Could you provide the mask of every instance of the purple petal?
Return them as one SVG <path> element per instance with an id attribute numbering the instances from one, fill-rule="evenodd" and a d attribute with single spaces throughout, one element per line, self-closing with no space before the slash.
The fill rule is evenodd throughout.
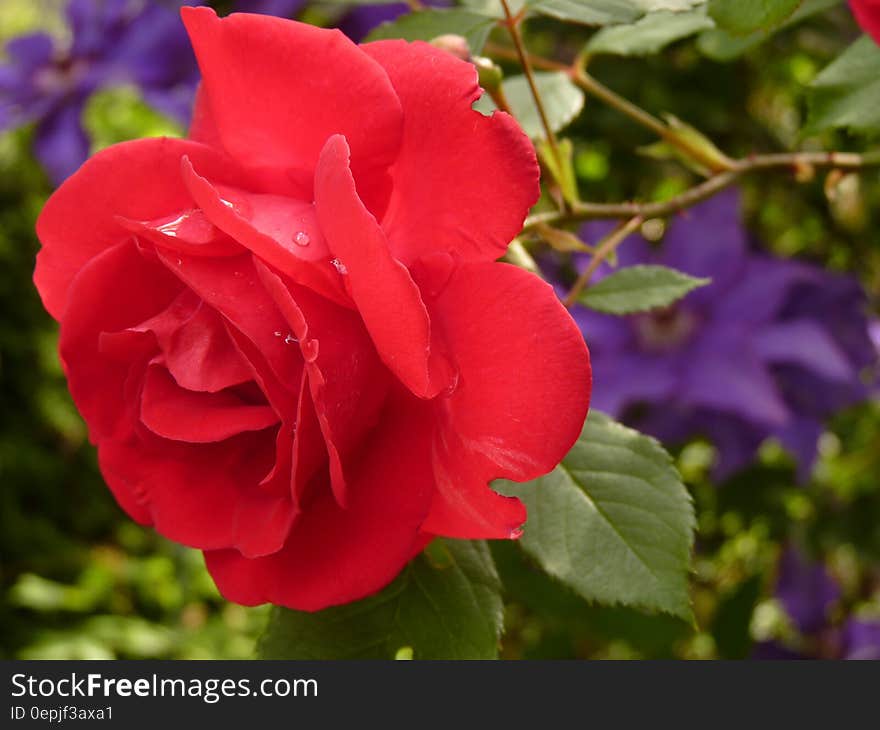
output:
<path id="1" fill-rule="evenodd" d="M 701 408 L 721 411 L 755 423 L 770 426 L 780 426 L 787 422 L 790 412 L 780 395 L 775 382 L 770 373 L 758 357 L 744 349 L 739 352 L 702 352 L 692 365 L 680 387 L 679 396 L 681 404 Z"/>
<path id="2" fill-rule="evenodd" d="M 814 282 L 821 282 L 821 271 L 793 261 L 777 260 L 761 255 L 753 255 L 744 268 L 742 278 L 732 284 L 729 290 L 714 303 L 715 316 L 721 319 L 729 319 L 752 324 L 760 324 L 776 317 L 796 285 Z"/>
<path id="3" fill-rule="evenodd" d="M 837 583 L 823 564 L 808 561 L 802 553 L 793 547 L 785 548 L 780 560 L 776 589 L 776 594 L 790 617 L 802 633 L 808 635 L 818 632 L 826 626 L 829 610 L 839 600 L 841 592 Z"/>
<path id="4" fill-rule="evenodd" d="M 652 358 L 630 354 L 622 354 L 617 357 L 601 358 L 592 362 L 593 386 L 591 407 L 619 418 L 627 407 L 644 402 L 650 403 L 668 400 L 673 394 L 677 380 L 673 362 L 664 358 Z"/>
<path id="5" fill-rule="evenodd" d="M 823 426 L 821 422 L 808 418 L 795 418 L 788 424 L 774 433 L 784 447 L 793 457 L 796 461 L 798 483 L 805 484 L 809 479 L 817 454 L 818 441 L 823 431 Z"/>
<path id="6" fill-rule="evenodd" d="M 52 182 L 57 186 L 78 169 L 88 156 L 89 150 L 89 141 L 81 124 L 82 104 L 76 103 L 61 108 L 54 114 L 46 118 L 38 125 L 34 144 L 36 154 Z"/>
<path id="7" fill-rule="evenodd" d="M 740 217 L 738 191 L 727 190 L 681 214 L 671 220 L 663 242 L 663 264 L 695 276 L 712 278 L 714 285 L 694 291 L 688 298 L 692 302 L 707 302 L 722 295 L 741 275 L 746 264 L 747 241 Z"/>
<path id="8" fill-rule="evenodd" d="M 384 22 L 390 21 L 409 11 L 409 6 L 405 3 L 390 3 L 392 4 L 366 5 L 354 8 L 345 16 L 339 24 L 339 28 L 355 42 L 361 41 L 374 28 Z"/>
<path id="9" fill-rule="evenodd" d="M 36 33 L 15 37 L 8 41 L 5 47 L 11 61 L 26 71 L 31 71 L 47 63 L 51 60 L 54 50 L 54 40 L 46 33 Z"/>
<path id="10" fill-rule="evenodd" d="M 279 17 L 292 18 L 303 8 L 306 3 L 305 0 L 238 0 L 234 5 L 234 11 L 270 15 Z"/>
<path id="11" fill-rule="evenodd" d="M 755 334 L 754 345 L 759 356 L 768 362 L 797 365 L 818 375 L 835 380 L 849 380 L 858 376 L 845 355 L 827 331 L 816 320 L 799 319 L 773 323 L 763 328 Z"/>
<path id="12" fill-rule="evenodd" d="M 850 618 L 844 626 L 842 631 L 844 648 L 844 658 L 851 660 L 880 660 L 880 619 L 872 621 Z"/>

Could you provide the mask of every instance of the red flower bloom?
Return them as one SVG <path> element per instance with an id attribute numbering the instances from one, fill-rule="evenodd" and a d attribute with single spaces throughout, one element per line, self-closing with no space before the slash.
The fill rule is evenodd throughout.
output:
<path id="1" fill-rule="evenodd" d="M 309 611 L 357 599 L 382 588 L 435 535 L 469 538 L 514 538 L 526 517 L 521 502 L 494 493 L 486 483 L 497 476 L 526 481 L 551 470 L 576 440 L 587 410 L 590 388 L 589 358 L 582 337 L 548 285 L 518 268 L 496 262 L 538 195 L 538 168 L 530 143 L 508 115 L 483 116 L 470 108 L 479 93 L 474 67 L 426 44 L 391 41 L 355 46 L 340 33 L 266 16 L 235 15 L 220 21 L 210 9 L 185 9 L 183 15 L 204 75 L 189 139 L 144 139 L 111 147 L 92 158 L 51 197 L 37 224 L 42 245 L 34 277 L 46 307 L 61 323 L 60 350 L 72 393 L 98 448 L 101 470 L 120 504 L 134 519 L 179 542 L 205 550 L 208 567 L 225 597 L 243 604 L 271 602 Z"/>
<path id="2" fill-rule="evenodd" d="M 850 0 L 851 9 L 862 29 L 867 33 L 880 45 L 880 0 Z"/>

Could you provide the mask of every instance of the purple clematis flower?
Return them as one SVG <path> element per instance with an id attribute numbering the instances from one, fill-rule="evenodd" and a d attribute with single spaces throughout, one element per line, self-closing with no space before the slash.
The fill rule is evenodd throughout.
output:
<path id="1" fill-rule="evenodd" d="M 841 625 L 833 625 L 830 615 L 832 609 L 840 600 L 842 592 L 839 585 L 823 563 L 809 561 L 805 555 L 794 547 L 787 547 L 781 556 L 775 592 L 798 632 L 798 646 L 788 646 L 778 641 L 763 642 L 757 645 L 753 657 L 760 659 L 804 659 L 817 658 L 840 659 L 880 659 L 880 618 L 873 620 L 849 616 Z"/>
<path id="2" fill-rule="evenodd" d="M 0 131 L 31 122 L 36 122 L 35 152 L 52 181 L 58 184 L 78 168 L 88 155 L 89 142 L 81 122 L 82 113 L 89 96 L 99 89 L 119 84 L 134 84 L 140 88 L 148 104 L 184 123 L 188 122 L 199 71 L 179 15 L 181 0 L 146 1 L 140 0 L 68 0 L 66 15 L 72 38 L 67 46 L 43 32 L 13 38 L 6 45 L 8 61 L 0 67 Z"/>
<path id="3" fill-rule="evenodd" d="M 671 444 L 699 435 L 707 436 L 718 448 L 715 477 L 722 480 L 749 463 L 763 440 L 774 435 L 797 458 L 801 480 L 809 475 L 824 419 L 838 410 L 867 398 L 870 391 L 859 376 L 878 357 L 868 332 L 865 295 L 854 277 L 830 273 L 807 263 L 773 258 L 750 250 L 748 236 L 741 223 L 737 192 L 726 192 L 671 220 L 662 244 L 652 244 L 636 234 L 620 246 L 619 265 L 660 264 L 713 281 L 668 308 L 626 317 L 608 316 L 577 305 L 571 311 L 591 347 L 594 381 L 593 406 Z M 582 229 L 586 240 L 596 240 L 609 229 L 601 224 L 589 224 Z M 604 264 L 596 274 L 597 281 L 614 270 Z M 584 266 L 587 258 L 577 255 L 574 266 Z"/>

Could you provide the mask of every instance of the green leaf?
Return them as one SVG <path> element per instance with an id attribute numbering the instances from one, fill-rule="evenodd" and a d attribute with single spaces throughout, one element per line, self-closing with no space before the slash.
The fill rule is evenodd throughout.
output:
<path id="1" fill-rule="evenodd" d="M 759 30 L 767 30 L 779 25 L 794 13 L 804 0 L 709 0 L 708 8 L 709 14 L 719 27 L 735 35 L 743 36 Z"/>
<path id="2" fill-rule="evenodd" d="M 480 14 L 459 8 L 457 9 L 431 9 L 405 14 L 392 21 L 383 23 L 377 27 L 367 36 L 366 41 L 401 38 L 410 41 L 417 40 L 429 41 L 439 36 L 450 34 L 460 35 L 465 38 L 472 53 L 479 54 L 494 24 L 492 19 Z"/>
<path id="3" fill-rule="evenodd" d="M 880 48 L 869 36 L 863 36 L 820 73 L 812 82 L 808 99 L 809 113 L 804 134 L 813 134 L 829 128 L 845 128 L 859 132 L 880 132 Z"/>
<path id="4" fill-rule="evenodd" d="M 672 43 L 714 26 L 714 22 L 708 17 L 704 7 L 687 12 L 675 13 L 667 11 L 653 13 L 644 17 L 634 24 L 605 27 L 596 33 L 590 40 L 586 48 L 589 53 L 595 54 L 601 53 L 628 56 L 648 55 L 656 53 Z"/>
<path id="5" fill-rule="evenodd" d="M 544 140 L 539 140 L 536 146 L 537 154 L 558 184 L 564 199 L 574 205 L 579 199 L 576 175 L 573 165 L 574 148 L 570 139 L 559 139 L 557 147 L 559 158 L 558 161 L 548 141 Z"/>
<path id="6" fill-rule="evenodd" d="M 706 0 L 537 0 L 529 3 L 531 9 L 536 12 L 563 20 L 593 26 L 633 23 L 647 14 L 660 11 L 683 12 L 704 4 Z"/>
<path id="7" fill-rule="evenodd" d="M 692 501 L 669 457 L 659 443 L 594 411 L 590 413 L 579 440 L 557 468 L 547 475 L 525 485 L 502 481 L 493 484 L 502 493 L 523 499 L 530 513 L 521 542 L 522 548 L 548 572 L 588 600 L 606 604 L 621 604 L 664 612 L 691 620 L 687 581 L 695 521 Z"/>
<path id="8" fill-rule="evenodd" d="M 504 13 L 500 0 L 461 0 L 461 5 L 475 12 L 494 18 L 504 18 Z M 526 0 L 508 0 L 508 6 L 512 14 L 518 13 L 526 4 Z"/>
<path id="9" fill-rule="evenodd" d="M 583 91 L 574 84 L 565 72 L 535 72 L 534 77 L 550 125 L 554 132 L 559 131 L 576 118 L 583 108 L 585 99 Z M 517 75 L 503 81 L 502 90 L 514 116 L 528 136 L 533 139 L 545 137 L 544 129 L 525 75 Z M 484 95 L 475 103 L 474 108 L 484 113 L 488 113 L 496 107 L 488 95 Z"/>
<path id="10" fill-rule="evenodd" d="M 260 642 L 259 655 L 265 659 L 391 659 L 397 656 L 410 656 L 415 659 L 496 659 L 502 627 L 503 608 L 498 577 L 488 548 L 484 542 L 437 539 L 419 556 L 409 564 L 394 582 L 378 594 L 356 602 L 312 613 L 275 608 L 267 630 Z"/>
<path id="11" fill-rule="evenodd" d="M 789 16 L 781 23 L 767 29 L 761 29 L 744 36 L 734 34 L 726 30 L 718 29 L 707 30 L 700 37 L 698 43 L 701 52 L 708 57 L 720 61 L 727 61 L 732 60 L 751 48 L 766 40 L 777 32 L 783 29 L 801 22 L 809 17 L 839 4 L 842 0 L 804 0 L 795 12 Z"/>
<path id="12" fill-rule="evenodd" d="M 584 305 L 604 313 L 622 315 L 645 311 L 670 305 L 694 289 L 709 284 L 711 279 L 693 277 L 671 268 L 657 265 L 635 265 L 616 271 L 585 290 L 578 301 Z"/>

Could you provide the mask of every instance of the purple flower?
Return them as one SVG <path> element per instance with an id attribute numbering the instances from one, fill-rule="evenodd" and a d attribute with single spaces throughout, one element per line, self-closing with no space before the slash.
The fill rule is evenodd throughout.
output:
<path id="1" fill-rule="evenodd" d="M 145 2 L 141 0 L 68 0 L 66 14 L 72 37 L 70 44 L 63 46 L 47 34 L 39 33 L 17 37 L 6 43 L 8 62 L 0 67 L 0 131 L 31 122 L 36 122 L 35 152 L 53 182 L 58 184 L 78 168 L 88 155 L 89 142 L 81 122 L 82 112 L 88 99 L 95 90 L 115 85 L 131 83 L 138 86 L 149 104 L 183 122 L 188 121 L 195 87 L 198 81 L 198 69 L 179 15 L 180 0 Z"/>
<path id="2" fill-rule="evenodd" d="M 869 392 L 859 375 L 878 357 L 868 333 L 865 295 L 854 277 L 830 273 L 806 263 L 773 258 L 750 250 L 748 236 L 741 224 L 737 192 L 726 192 L 671 220 L 662 244 L 652 244 L 635 234 L 620 247 L 619 265 L 660 264 L 712 280 L 711 284 L 695 291 L 671 307 L 628 317 L 605 315 L 577 305 L 572 312 L 591 348 L 594 382 L 593 406 L 673 444 L 703 434 L 719 447 L 715 476 L 721 480 L 749 463 L 763 440 L 774 435 L 797 459 L 802 480 L 809 474 L 824 419 L 839 409 L 865 399 Z M 595 240 L 609 229 L 601 224 L 588 224 L 582 231 L 587 240 Z M 596 274 L 596 281 L 614 270 L 604 264 Z M 575 267 L 583 267 L 587 258 L 575 256 Z"/>
<path id="3" fill-rule="evenodd" d="M 339 23 L 339 27 L 344 33 L 357 42 L 363 40 L 371 30 L 382 23 L 393 20 L 409 11 L 411 7 L 405 3 L 388 3 L 390 4 L 368 5 L 356 7 L 346 14 Z"/>
<path id="4" fill-rule="evenodd" d="M 840 601 L 842 591 L 839 585 L 823 563 L 809 561 L 797 548 L 787 547 L 781 555 L 775 593 L 798 632 L 797 646 L 789 646 L 779 641 L 760 642 L 756 647 L 752 657 L 759 659 L 801 659 L 818 658 L 841 659 L 880 659 L 880 619 L 872 620 L 850 616 L 839 627 L 832 624 L 829 611 Z"/>
<path id="5" fill-rule="evenodd" d="M 780 559 L 775 593 L 789 616 L 802 634 L 814 634 L 827 625 L 831 608 L 840 600 L 841 594 L 840 587 L 823 563 L 812 563 L 797 549 L 788 546 L 784 551 Z"/>

